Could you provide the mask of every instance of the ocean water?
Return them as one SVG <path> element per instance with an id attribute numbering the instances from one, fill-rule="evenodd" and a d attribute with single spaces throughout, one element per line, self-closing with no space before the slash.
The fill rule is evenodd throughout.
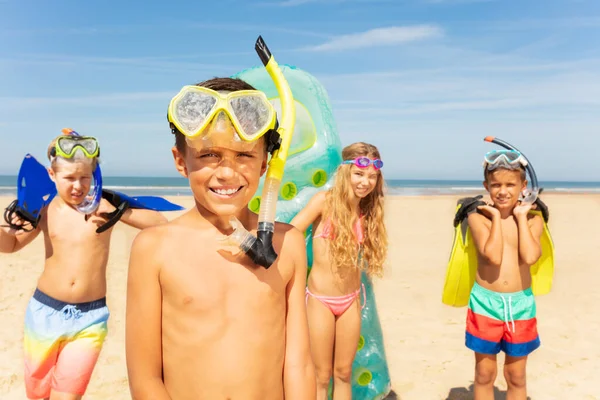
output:
<path id="1" fill-rule="evenodd" d="M 132 196 L 146 195 L 165 196 L 187 196 L 191 195 L 187 179 L 180 177 L 103 177 L 103 186 L 108 189 L 118 190 Z M 428 195 L 451 194 L 478 194 L 484 192 L 481 181 L 459 180 L 403 180 L 387 179 L 386 184 L 388 193 L 392 195 Z M 545 192 L 578 193 L 600 193 L 600 182 L 581 182 L 548 181 L 539 183 Z M 0 176 L 0 196 L 16 196 L 17 176 Z"/>

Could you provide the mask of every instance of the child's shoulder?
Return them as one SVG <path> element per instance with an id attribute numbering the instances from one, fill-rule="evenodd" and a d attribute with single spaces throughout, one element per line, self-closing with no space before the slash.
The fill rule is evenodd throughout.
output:
<path id="1" fill-rule="evenodd" d="M 324 190 L 316 193 L 311 200 L 312 202 L 320 204 L 324 204 L 326 200 L 329 193 L 329 190 Z"/>
<path id="2" fill-rule="evenodd" d="M 298 229 L 294 226 L 290 224 L 281 222 L 275 222 L 275 236 L 281 238 L 279 239 L 283 241 L 281 246 L 292 246 L 300 244 L 304 247 L 304 234 Z"/>
<path id="3" fill-rule="evenodd" d="M 491 226 L 491 220 L 481 212 L 476 211 L 468 214 L 467 219 L 469 225 L 482 225 Z"/>
<path id="4" fill-rule="evenodd" d="M 275 235 L 283 236 L 287 235 L 291 232 L 292 232 L 296 231 L 297 233 L 301 234 L 301 232 L 291 224 L 282 222 L 275 222 L 274 231 L 275 231 Z M 290 234 L 294 235 L 294 232 Z"/>
<path id="5" fill-rule="evenodd" d="M 135 246 L 157 250 L 161 248 L 170 246 L 169 241 L 173 240 L 175 237 L 174 233 L 176 233 L 180 225 L 175 219 L 164 223 L 145 228 L 138 232 L 134 240 L 133 245 Z"/>

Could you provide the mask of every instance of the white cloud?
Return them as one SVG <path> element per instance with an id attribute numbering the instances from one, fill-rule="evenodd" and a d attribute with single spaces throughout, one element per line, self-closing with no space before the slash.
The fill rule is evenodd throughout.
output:
<path id="1" fill-rule="evenodd" d="M 422 40 L 442 36 L 443 32 L 440 27 L 433 25 L 418 25 L 414 26 L 402 26 L 379 28 L 374 29 L 363 32 L 337 36 L 322 44 L 305 48 L 305 50 L 312 51 L 338 51 L 370 47 L 390 46 Z"/>

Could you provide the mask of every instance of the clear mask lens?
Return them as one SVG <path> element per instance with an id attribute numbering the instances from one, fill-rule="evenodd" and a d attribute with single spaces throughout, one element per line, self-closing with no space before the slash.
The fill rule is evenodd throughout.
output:
<path id="1" fill-rule="evenodd" d="M 269 125 L 272 119 L 272 111 L 265 102 L 265 97 L 258 95 L 247 95 L 238 97 L 234 97 L 229 100 L 229 105 L 237 121 L 240 128 L 248 139 L 252 140 L 269 129 Z"/>
<path id="2" fill-rule="evenodd" d="M 180 126 L 183 134 L 187 136 L 194 136 L 210 115 L 212 114 L 217 103 L 217 99 L 215 97 L 205 93 L 196 91 L 187 91 L 179 100 L 175 106 L 173 118 Z"/>

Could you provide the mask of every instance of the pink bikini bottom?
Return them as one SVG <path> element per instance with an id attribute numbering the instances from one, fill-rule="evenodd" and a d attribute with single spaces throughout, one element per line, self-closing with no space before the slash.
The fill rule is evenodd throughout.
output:
<path id="1" fill-rule="evenodd" d="M 327 307 L 335 316 L 339 316 L 343 314 L 354 302 L 357 297 L 358 297 L 361 290 L 360 288 L 356 291 L 347 295 L 341 296 L 321 296 L 311 293 L 307 286 L 306 291 L 306 303 L 309 295 L 318 300 Z M 363 303 L 361 309 L 362 310 L 366 303 L 366 293 L 364 288 L 364 284 L 362 284 L 363 298 Z"/>

